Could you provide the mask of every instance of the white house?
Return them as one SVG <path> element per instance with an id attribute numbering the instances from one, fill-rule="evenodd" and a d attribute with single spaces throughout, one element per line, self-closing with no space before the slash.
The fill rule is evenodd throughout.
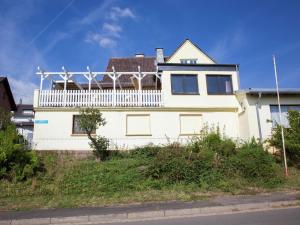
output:
<path id="1" fill-rule="evenodd" d="M 62 72 L 49 72 L 41 71 L 37 73 L 41 78 L 40 90 L 35 90 L 34 97 L 35 120 L 33 141 L 35 150 L 89 150 L 88 139 L 78 125 L 78 116 L 80 107 L 92 107 L 99 108 L 107 121 L 106 125 L 97 129 L 96 133 L 105 136 L 110 139 L 111 149 L 129 149 L 134 147 L 151 143 L 156 144 L 165 144 L 170 141 L 186 142 L 191 136 L 199 134 L 204 125 L 219 127 L 226 136 L 236 139 L 248 139 L 253 136 L 264 139 L 271 135 L 271 124 L 265 120 L 271 120 L 270 105 L 276 107 L 276 96 L 271 95 L 265 96 L 263 91 L 240 90 L 239 81 L 239 66 L 235 64 L 218 64 L 187 38 L 169 57 L 164 56 L 162 48 L 156 48 L 156 57 L 147 57 L 142 54 L 138 54 L 134 57 L 122 58 L 110 58 L 105 72 L 93 72 L 88 67 L 86 72 L 69 72 L 64 67 Z M 300 91 L 289 90 L 291 92 L 282 99 L 283 103 L 295 106 L 300 105 Z M 255 107 L 255 101 L 259 101 L 258 109 L 260 113 L 260 126 L 261 132 L 258 131 Z M 263 93 L 261 98 L 256 97 L 261 92 Z M 49 88 L 45 89 L 46 84 Z"/>

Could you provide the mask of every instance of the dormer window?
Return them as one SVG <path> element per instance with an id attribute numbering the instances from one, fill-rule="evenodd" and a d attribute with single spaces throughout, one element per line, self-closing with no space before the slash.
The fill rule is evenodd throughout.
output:
<path id="1" fill-rule="evenodd" d="M 197 59 L 180 59 L 181 64 L 196 64 L 197 63 Z"/>

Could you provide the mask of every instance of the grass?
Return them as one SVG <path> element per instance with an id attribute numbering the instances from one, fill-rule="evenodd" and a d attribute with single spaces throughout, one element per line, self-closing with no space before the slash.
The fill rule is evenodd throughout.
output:
<path id="1" fill-rule="evenodd" d="M 169 183 L 165 180 L 158 180 L 147 177 L 144 173 L 145 169 L 149 164 L 151 159 L 140 155 L 125 157 L 116 157 L 110 160 L 103 162 L 99 162 L 93 159 L 75 160 L 68 156 L 62 157 L 56 154 L 48 154 L 43 156 L 43 160 L 46 169 L 46 173 L 35 178 L 22 182 L 1 180 L 0 187 L 0 210 L 26 210 L 36 208 L 50 208 L 73 207 L 97 206 L 154 201 L 179 200 L 189 201 L 190 200 L 197 200 L 226 193 L 231 194 L 248 194 L 260 192 L 286 190 L 300 190 L 300 175 L 299 170 L 291 168 L 290 175 L 285 182 L 274 188 L 263 187 L 254 185 L 244 180 L 233 178 L 223 182 L 218 187 L 213 188 L 203 185 L 180 183 Z"/>

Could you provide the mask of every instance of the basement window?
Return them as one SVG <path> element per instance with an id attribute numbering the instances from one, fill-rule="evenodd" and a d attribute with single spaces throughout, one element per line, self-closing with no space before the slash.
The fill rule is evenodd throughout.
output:
<path id="1" fill-rule="evenodd" d="M 171 82 L 172 94 L 179 94 L 194 95 L 199 94 L 198 87 L 198 82 L 197 75 L 193 75 L 177 74 L 172 74 L 171 77 Z"/>

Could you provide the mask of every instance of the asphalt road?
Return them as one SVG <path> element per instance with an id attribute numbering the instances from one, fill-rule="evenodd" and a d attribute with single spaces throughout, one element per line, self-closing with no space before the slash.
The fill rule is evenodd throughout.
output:
<path id="1" fill-rule="evenodd" d="M 300 225 L 300 208 L 291 208 L 289 209 L 278 209 L 269 211 L 265 211 L 244 213 L 239 213 L 227 215 L 209 216 L 193 217 L 189 218 L 169 219 L 158 220 L 146 221 L 133 222 L 127 223 L 114 223 L 110 225 L 121 225 L 119 224 L 128 225 Z"/>

